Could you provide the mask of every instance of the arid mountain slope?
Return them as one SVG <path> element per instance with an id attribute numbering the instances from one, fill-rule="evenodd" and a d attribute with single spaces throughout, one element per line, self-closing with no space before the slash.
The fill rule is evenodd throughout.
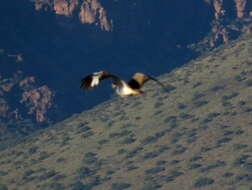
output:
<path id="1" fill-rule="evenodd" d="M 116 97 L 88 111 L 77 114 L 66 120 L 39 132 L 27 138 L 16 146 L 0 152 L 0 181 L 2 188 L 7 187 L 12 190 L 57 189 L 75 190 L 80 189 L 110 190 L 129 189 L 136 190 L 173 189 L 190 190 L 200 189 L 204 190 L 217 189 L 251 189 L 251 173 L 252 146 L 251 142 L 252 108 L 251 96 L 252 92 L 252 36 L 244 36 L 238 40 L 215 49 L 201 57 L 174 71 L 158 78 L 166 84 L 174 87 L 167 93 L 156 87 L 151 82 L 145 86 L 146 95 L 123 99 Z"/>
<path id="2" fill-rule="evenodd" d="M 107 99 L 110 95 L 102 97 L 95 94 L 89 95 L 80 92 L 77 84 L 82 76 L 90 72 L 103 69 L 118 73 L 124 77 L 130 77 L 131 73 L 136 71 L 149 72 L 154 75 L 169 72 L 172 68 L 180 66 L 192 58 L 198 55 L 194 50 L 201 52 L 204 48 L 214 47 L 237 37 L 242 33 L 249 33 L 251 29 L 251 2 L 244 0 L 236 0 L 232 1 L 224 0 L 170 1 L 147 1 L 140 0 L 126 1 L 120 0 L 116 1 L 88 0 L 15 0 L 3 2 L 0 7 L 1 27 L 0 34 L 1 48 L 10 54 L 17 55 L 21 54 L 24 58 L 22 64 L 11 64 L 11 76 L 20 71 L 26 76 L 34 77 L 39 86 L 45 86 L 49 88 L 41 91 L 51 91 L 48 105 L 37 113 L 32 110 L 25 119 L 31 119 L 39 123 L 55 122 L 81 111 Z M 8 73 L 1 70 L 0 74 L 3 78 L 12 80 Z M 10 67 L 9 59 L 2 59 L 6 67 Z M 203 40 L 199 47 L 189 46 Z M 29 95 L 28 102 L 34 102 L 34 96 Z M 12 107 L 16 110 L 17 106 L 6 103 L 8 107 Z M 16 101 L 12 99 L 4 99 L 5 102 Z M 101 92 L 109 93 L 104 87 Z M 17 96 L 10 91 L 10 97 Z M 49 110 L 54 114 L 49 114 Z"/>
<path id="3" fill-rule="evenodd" d="M 252 29 L 251 19 L 252 15 L 252 5 L 251 1 L 245 0 L 215 0 L 181 1 L 172 1 L 166 2 L 156 1 L 148 2 L 141 0 L 137 0 L 125 2 L 121 0 L 115 1 L 89 0 L 54 0 L 48 1 L 34 0 L 36 10 L 52 11 L 56 14 L 79 19 L 81 23 L 95 25 L 102 30 L 109 32 L 113 31 L 113 24 L 115 31 L 118 31 L 118 27 L 128 27 L 130 30 L 138 28 L 142 28 L 142 30 L 148 30 L 148 25 L 153 24 L 157 12 L 154 10 L 158 8 L 165 18 L 159 17 L 158 19 L 164 19 L 169 22 L 170 20 L 179 21 L 186 25 L 185 28 L 188 30 L 187 22 L 194 17 L 198 23 L 200 19 L 195 17 L 196 16 L 195 12 L 198 12 L 202 18 L 201 22 L 212 22 L 211 29 L 212 36 L 208 40 L 208 44 L 212 47 L 219 45 L 237 37 L 238 33 L 249 33 Z M 241 23 L 240 27 L 236 27 L 231 23 L 237 19 Z M 166 13 L 162 13 L 164 8 L 166 9 Z M 178 14 L 184 14 L 184 16 L 178 16 Z M 174 17 L 180 17 L 180 20 Z M 173 26 L 180 25 L 178 23 Z M 173 27 L 169 28 L 173 31 Z M 125 17 L 129 18 L 128 21 Z M 138 21 L 141 20 L 142 24 Z"/>

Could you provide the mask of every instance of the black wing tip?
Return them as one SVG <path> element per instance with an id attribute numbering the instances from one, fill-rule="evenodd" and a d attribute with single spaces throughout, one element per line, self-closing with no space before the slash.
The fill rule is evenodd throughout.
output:
<path id="1" fill-rule="evenodd" d="M 83 90 L 87 90 L 91 89 L 91 85 L 90 87 L 92 80 L 92 75 L 89 75 L 81 79 L 81 83 L 80 88 L 85 89 Z"/>

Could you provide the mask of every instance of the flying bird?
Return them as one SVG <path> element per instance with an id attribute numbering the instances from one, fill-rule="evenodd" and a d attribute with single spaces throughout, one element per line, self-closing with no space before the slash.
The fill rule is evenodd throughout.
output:
<path id="1" fill-rule="evenodd" d="M 116 92 L 119 96 L 124 97 L 136 95 L 145 93 L 141 89 L 141 88 L 147 81 L 152 80 L 165 89 L 166 89 L 164 85 L 160 81 L 153 77 L 149 75 L 141 73 L 135 73 L 132 77 L 128 82 L 126 82 L 115 75 L 105 71 L 101 71 L 99 72 L 95 72 L 89 75 L 88 75 L 81 80 L 81 83 L 80 88 L 82 88 L 85 90 L 89 90 L 94 88 L 98 86 L 102 80 L 111 78 L 113 82 L 112 84 L 112 88 L 114 88 Z"/>

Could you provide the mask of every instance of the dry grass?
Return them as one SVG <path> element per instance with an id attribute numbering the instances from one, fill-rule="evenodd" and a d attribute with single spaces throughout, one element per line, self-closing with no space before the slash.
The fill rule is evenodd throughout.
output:
<path id="1" fill-rule="evenodd" d="M 251 50 L 252 38 L 248 36 L 230 44 L 223 46 L 171 73 L 160 77 L 161 82 L 177 87 L 168 93 L 155 89 L 150 85 L 146 85 L 146 94 L 140 97 L 131 97 L 126 99 L 114 98 L 90 110 L 74 116 L 28 138 L 23 142 L 16 146 L 0 152 L 0 184 L 14 190 L 54 189 L 69 190 L 86 189 L 105 190 L 134 189 L 138 190 L 171 189 L 251 189 L 252 169 L 252 104 L 251 100 L 252 88 L 251 82 L 252 78 L 252 54 Z"/>

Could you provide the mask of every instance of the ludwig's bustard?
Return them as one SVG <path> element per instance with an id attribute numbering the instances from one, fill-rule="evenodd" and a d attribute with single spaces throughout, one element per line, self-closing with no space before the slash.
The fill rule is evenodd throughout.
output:
<path id="1" fill-rule="evenodd" d="M 119 96 L 124 97 L 141 94 L 145 92 L 140 89 L 148 80 L 152 80 L 154 81 L 165 89 L 165 86 L 159 81 L 157 79 L 146 74 L 140 73 L 135 73 L 132 78 L 129 82 L 126 82 L 118 77 L 108 72 L 104 71 L 99 71 L 101 72 L 95 72 L 85 77 L 81 80 L 81 84 L 80 88 L 82 88 L 86 90 L 89 90 L 94 88 L 98 86 L 102 80 L 109 78 L 113 79 L 112 88 L 114 88 L 116 92 Z"/>

